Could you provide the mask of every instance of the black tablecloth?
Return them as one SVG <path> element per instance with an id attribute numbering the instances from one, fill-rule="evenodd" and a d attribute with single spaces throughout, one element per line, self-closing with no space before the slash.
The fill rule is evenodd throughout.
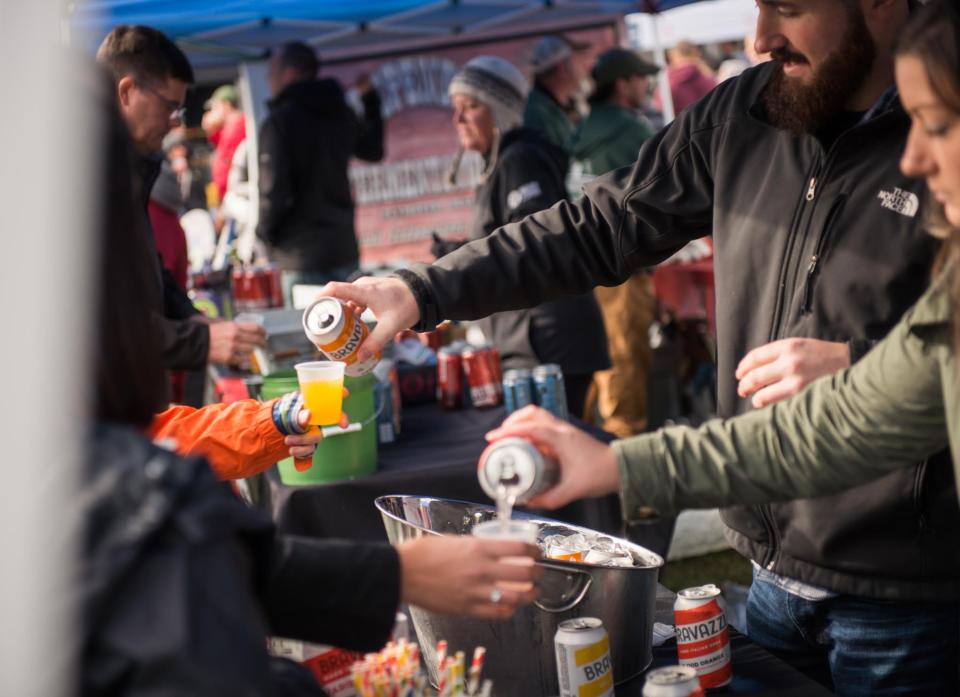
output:
<path id="1" fill-rule="evenodd" d="M 484 434 L 504 420 L 504 409 L 444 411 L 434 404 L 405 409 L 403 437 L 397 442 L 380 447 L 378 473 L 369 476 L 325 485 L 292 487 L 281 484 L 275 468 L 266 475 L 263 505 L 270 509 L 281 531 L 294 534 L 385 540 L 384 527 L 372 502 L 378 495 L 409 494 L 488 502 L 476 478 L 476 464 L 485 445 Z M 731 686 L 710 693 L 818 697 L 831 694 L 735 631 L 731 636 L 734 676 Z M 558 511 L 548 512 L 548 516 L 614 534 L 622 534 L 619 501 L 613 496 L 578 502 Z M 632 539 L 662 554 L 669 541 L 673 525 L 651 524 L 630 527 Z M 672 624 L 673 593 L 661 586 L 658 590 L 656 620 Z M 676 644 L 672 642 L 654 649 L 653 668 L 677 663 Z M 640 676 L 616 688 L 616 697 L 640 697 L 645 677 Z M 582 427 L 609 441 L 609 435 L 580 423 Z"/>
<path id="2" fill-rule="evenodd" d="M 790 697 L 824 697 L 834 694 L 795 670 L 751 641 L 731 627 L 731 649 L 734 678 L 728 686 L 710 691 L 711 695 L 718 694 Z M 673 606 L 675 594 L 659 585 L 655 617 L 656 621 L 669 624 L 673 622 Z M 678 663 L 676 643 L 672 640 L 662 646 L 654 648 L 651 669 Z M 641 697 L 645 676 L 639 676 L 633 680 L 617 686 L 615 691 L 616 697 Z"/>
<path id="3" fill-rule="evenodd" d="M 432 496 L 490 504 L 489 498 L 481 489 L 476 476 L 477 461 L 485 445 L 484 434 L 501 423 L 505 417 L 504 408 L 445 411 L 434 403 L 405 409 L 403 416 L 403 433 L 397 442 L 380 446 L 378 473 L 335 483 L 312 486 L 287 486 L 281 483 L 276 468 L 267 473 L 266 503 L 281 531 L 296 534 L 378 540 L 385 539 L 383 524 L 373 502 L 378 496 L 396 494 Z M 595 499 L 588 499 L 549 513 L 550 517 L 617 535 L 623 531 L 619 503 L 616 495 Z M 607 441 L 613 438 L 607 433 L 578 422 L 582 428 Z M 652 540 L 648 546 L 655 551 L 669 542 L 668 534 L 665 540 Z"/>

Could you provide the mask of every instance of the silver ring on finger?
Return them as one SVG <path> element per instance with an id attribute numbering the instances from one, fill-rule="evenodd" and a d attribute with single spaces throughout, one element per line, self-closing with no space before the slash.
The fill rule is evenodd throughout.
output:
<path id="1" fill-rule="evenodd" d="M 500 589 L 495 587 L 491 591 L 489 597 L 490 602 L 494 604 L 499 604 L 503 597 L 503 593 Z"/>

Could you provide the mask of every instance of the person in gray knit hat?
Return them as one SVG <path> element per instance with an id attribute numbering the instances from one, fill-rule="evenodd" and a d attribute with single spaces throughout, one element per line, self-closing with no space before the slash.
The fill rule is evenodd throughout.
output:
<path id="1" fill-rule="evenodd" d="M 461 159 L 466 150 L 473 150 L 482 153 L 492 153 L 484 170 L 484 178 L 491 172 L 496 162 L 499 141 L 502 135 L 518 127 L 522 123 L 524 107 L 529 86 L 521 72 L 510 62 L 497 56 L 478 56 L 467 63 L 452 79 L 448 89 L 449 94 L 453 99 L 457 94 L 484 104 L 492 120 L 493 130 L 488 129 L 484 123 L 481 128 L 457 124 L 460 146 L 455 157 L 450 179 L 455 182 Z M 488 143 L 484 141 L 489 131 L 492 140 Z"/>
<path id="2" fill-rule="evenodd" d="M 480 56 L 468 62 L 452 79 L 449 88 L 453 109 L 453 120 L 460 146 L 452 171 L 458 170 L 460 155 L 469 150 L 484 157 L 484 173 L 476 193 L 470 240 L 481 239 L 498 227 L 550 206 L 566 197 L 565 176 L 567 156 L 565 152 L 536 133 L 521 127 L 528 84 L 520 71 L 507 60 L 493 56 Z M 480 321 L 484 334 L 499 348 L 504 369 L 530 368 L 543 363 L 559 363 L 563 371 L 570 413 L 580 417 L 593 373 L 609 366 L 602 316 L 591 293 L 542 304 L 529 310 L 501 312 Z M 439 258 L 463 243 L 442 240 L 436 237 L 432 250 Z"/>

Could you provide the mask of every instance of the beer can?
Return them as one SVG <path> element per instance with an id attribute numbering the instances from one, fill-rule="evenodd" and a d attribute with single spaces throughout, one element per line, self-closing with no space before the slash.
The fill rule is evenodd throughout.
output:
<path id="1" fill-rule="evenodd" d="M 505 438 L 489 445 L 482 453 L 478 465 L 478 476 L 479 482 L 485 493 L 492 499 L 497 500 L 499 491 L 502 486 L 507 497 L 514 497 L 516 503 L 525 503 L 538 494 L 554 486 L 559 481 L 560 469 L 557 461 L 544 455 L 534 444 L 521 438 Z"/>
<path id="2" fill-rule="evenodd" d="M 256 309 L 252 298 L 253 292 L 248 279 L 243 268 L 239 266 L 235 266 L 231 273 L 231 280 L 235 311 L 240 312 L 250 311 Z"/>
<path id="3" fill-rule="evenodd" d="M 330 360 L 346 363 L 345 374 L 354 377 L 364 375 L 370 372 L 380 359 L 378 354 L 364 361 L 358 361 L 357 354 L 359 347 L 369 336 L 369 330 L 364 322 L 345 304 L 334 298 L 323 298 L 310 304 L 303 313 L 302 323 L 305 333 L 312 343 Z"/>
<path id="4" fill-rule="evenodd" d="M 441 332 L 437 330 L 433 330 L 431 331 L 417 334 L 418 340 L 424 345 L 436 351 L 438 351 L 443 345 Z"/>
<path id="5" fill-rule="evenodd" d="M 282 286 L 282 273 L 280 267 L 275 264 L 270 264 L 266 267 L 266 272 L 270 289 L 270 306 L 274 308 L 283 308 L 285 303 Z"/>
<path id="6" fill-rule="evenodd" d="M 560 693 L 560 697 L 577 697 L 588 694 L 592 697 L 612 697 L 614 683 L 608 635 L 600 618 L 582 617 L 560 622 L 555 637 L 555 646 Z"/>
<path id="7" fill-rule="evenodd" d="M 439 350 L 437 356 L 437 391 L 438 401 L 443 409 L 460 409 L 463 405 L 463 378 L 462 359 L 460 353 L 455 349 L 447 347 Z"/>
<path id="8" fill-rule="evenodd" d="M 725 603 L 720 590 L 717 586 L 710 584 L 682 590 L 678 593 L 674 608 L 679 663 L 696 669 L 702 688 L 714 688 L 728 684 L 732 679 L 732 673 L 729 630 L 725 614 Z"/>
<path id="9" fill-rule="evenodd" d="M 502 365 L 499 351 L 496 347 L 492 345 L 488 347 L 488 355 L 494 379 L 496 382 L 498 391 L 502 394 L 502 384 L 503 378 Z"/>
<path id="10" fill-rule="evenodd" d="M 476 407 L 490 407 L 497 406 L 500 402 L 499 383 L 496 379 L 489 355 L 489 349 L 480 348 L 464 350 L 462 354 L 463 369 L 467 379 L 472 404 Z"/>
<path id="11" fill-rule="evenodd" d="M 503 398 L 507 415 L 526 406 L 535 403 L 533 391 L 532 372 L 526 369 L 516 369 L 505 371 L 503 379 Z"/>
<path id="12" fill-rule="evenodd" d="M 558 364 L 545 364 L 534 368 L 532 376 L 536 393 L 537 403 L 543 408 L 564 421 L 569 419 L 562 370 Z"/>
<path id="13" fill-rule="evenodd" d="M 394 419 L 392 393 L 389 381 L 382 381 L 378 379 L 375 383 L 374 390 L 378 443 L 383 444 L 393 443 L 396 439 Z"/>
<path id="14" fill-rule="evenodd" d="M 664 667 L 651 671 L 647 674 L 645 684 L 642 693 L 642 697 L 704 697 L 704 692 L 699 683 L 696 670 L 689 666 L 678 666 Z"/>

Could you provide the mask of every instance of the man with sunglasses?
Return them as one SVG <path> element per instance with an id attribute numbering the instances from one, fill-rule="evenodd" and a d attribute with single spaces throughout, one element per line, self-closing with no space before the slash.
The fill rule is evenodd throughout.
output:
<path id="1" fill-rule="evenodd" d="M 171 40 L 159 31 L 144 26 L 118 26 L 104 39 L 97 53 L 97 61 L 110 70 L 115 82 L 117 103 L 137 151 L 137 171 L 145 216 L 150 192 L 159 172 L 163 139 L 175 127 L 182 125 L 185 113 L 184 104 L 188 88 L 194 79 L 192 68 L 187 58 Z M 157 263 L 157 282 L 162 285 L 164 308 L 158 310 L 157 320 L 164 345 L 164 358 L 167 369 L 195 370 L 204 368 L 208 360 L 217 363 L 238 364 L 256 347 L 265 344 L 264 330 L 256 324 L 208 321 L 200 315 L 169 273 Z M 149 242 L 151 251 L 157 251 L 152 236 Z"/>

